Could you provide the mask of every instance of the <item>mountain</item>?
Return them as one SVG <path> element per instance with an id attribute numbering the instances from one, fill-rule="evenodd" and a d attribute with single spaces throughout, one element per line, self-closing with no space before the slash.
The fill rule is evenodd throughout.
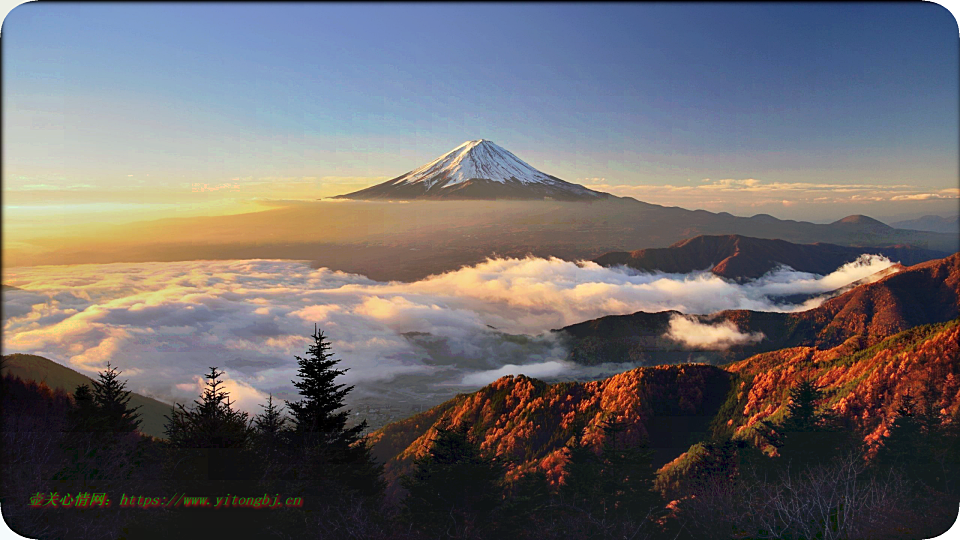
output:
<path id="1" fill-rule="evenodd" d="M 391 481 L 408 470 L 414 459 L 427 449 L 439 426 L 448 421 L 453 426 L 467 424 L 482 442 L 481 447 L 516 462 L 520 472 L 536 466 L 546 470 L 552 481 L 558 480 L 563 459 L 563 448 L 573 436 L 587 429 L 587 444 L 599 444 L 599 427 L 606 418 L 614 416 L 633 424 L 625 437 L 649 439 L 657 466 L 664 464 L 704 436 L 729 391 L 731 376 L 722 369 L 706 365 L 684 365 L 634 369 L 603 380 L 583 383 L 566 382 L 551 385 L 525 376 L 506 376 L 471 394 L 463 394 L 430 410 L 387 426 L 371 434 L 368 439 L 375 457 L 386 464 L 386 477 Z"/>
<path id="2" fill-rule="evenodd" d="M 43 357 L 29 354 L 11 354 L 3 356 L 3 375 L 8 374 L 26 381 L 42 382 L 50 388 L 55 390 L 59 389 L 72 395 L 78 385 L 85 384 L 92 386 L 90 378 Z M 136 393 L 131 393 L 130 405 L 133 407 L 140 406 L 141 421 L 140 430 L 144 433 L 154 437 L 165 438 L 164 432 L 166 420 L 164 416 L 170 414 L 171 405 L 159 401 Z"/>
<path id="3" fill-rule="evenodd" d="M 948 253 L 907 246 L 877 247 L 848 247 L 825 243 L 805 244 L 796 244 L 777 239 L 764 239 L 738 235 L 703 235 L 678 242 L 666 248 L 653 248 L 627 252 L 609 252 L 593 260 L 604 267 L 621 265 L 648 272 L 686 273 L 709 269 L 712 273 L 725 278 L 739 280 L 757 278 L 779 266 L 785 265 L 799 271 L 825 275 L 865 254 L 883 255 L 906 266 L 943 257 Z"/>
<path id="4" fill-rule="evenodd" d="M 821 349 L 833 347 L 853 339 L 866 348 L 893 334 L 919 325 L 943 322 L 957 317 L 960 298 L 960 252 L 948 257 L 911 266 L 873 282 L 860 285 L 824 302 L 814 309 L 792 313 L 729 310 L 707 315 L 684 315 L 674 311 L 654 313 L 639 312 L 629 315 L 605 317 L 568 326 L 555 331 L 569 345 L 571 361 L 589 365 L 611 362 L 632 362 L 644 365 L 695 361 L 721 363 L 763 352 L 790 347 L 805 346 Z M 671 322 L 677 316 L 705 325 L 732 324 L 737 332 L 748 335 L 762 334 L 762 339 L 732 344 L 726 348 L 690 347 L 669 337 Z"/>
<path id="5" fill-rule="evenodd" d="M 933 215 L 927 215 L 920 218 L 910 220 L 898 221 L 891 224 L 895 228 L 903 229 L 956 234 L 960 234 L 960 215 L 955 215 L 951 217 L 945 217 Z"/>
<path id="6" fill-rule="evenodd" d="M 473 393 L 460 395 L 428 411 L 384 427 L 368 436 L 374 456 L 386 464 L 386 476 L 392 482 L 411 467 L 413 460 L 426 451 L 439 426 L 467 426 L 485 450 L 511 461 L 509 477 L 538 467 L 555 483 L 561 476 L 565 459 L 563 447 L 576 433 L 585 432 L 585 443 L 597 449 L 604 442 L 599 426 L 604 419 L 615 418 L 630 425 L 625 435 L 635 441 L 644 439 L 654 452 L 654 465 L 662 466 L 661 477 L 670 477 L 685 451 L 714 434 L 747 437 L 758 421 L 781 417 L 788 401 L 789 391 L 802 378 L 811 377 L 830 396 L 826 405 L 866 431 L 866 443 L 876 443 L 890 423 L 903 395 L 925 390 L 937 409 L 950 416 L 960 408 L 960 366 L 957 362 L 960 321 L 956 319 L 943 323 L 921 326 L 892 335 L 865 349 L 848 342 L 825 350 L 801 346 L 757 355 L 723 367 L 698 364 L 637 368 L 600 381 L 550 384 L 521 375 L 504 377 Z"/>
<path id="7" fill-rule="evenodd" d="M 860 420 L 861 426 L 870 428 L 865 441 L 872 444 L 880 439 L 893 418 L 902 396 L 909 394 L 921 401 L 931 400 L 935 410 L 952 416 L 960 407 L 960 320 L 955 318 L 947 322 L 918 326 L 892 335 L 866 348 L 861 348 L 852 342 L 821 350 L 810 347 L 793 347 L 761 354 L 724 366 L 725 370 L 735 375 L 733 386 L 737 388 L 736 405 L 728 408 L 716 425 L 724 424 L 735 434 L 743 434 L 760 420 L 780 414 L 784 408 L 788 388 L 803 378 L 812 378 L 829 396 L 826 406 L 847 417 Z"/>
<path id="8" fill-rule="evenodd" d="M 508 199 L 517 200 L 557 200 L 568 201 L 595 200 L 612 197 L 608 194 L 591 190 L 579 185 L 567 182 L 533 168 L 510 152 L 490 141 L 480 139 L 466 142 L 427 164 L 396 178 L 366 189 L 339 196 L 334 198 L 367 200 L 374 199 L 461 199 L 484 200 Z"/>
<path id="9" fill-rule="evenodd" d="M 832 223 L 832 225 L 839 226 L 845 226 L 870 227 L 879 231 L 888 230 L 894 228 L 882 222 L 868 216 L 856 214 L 848 216 Z"/>

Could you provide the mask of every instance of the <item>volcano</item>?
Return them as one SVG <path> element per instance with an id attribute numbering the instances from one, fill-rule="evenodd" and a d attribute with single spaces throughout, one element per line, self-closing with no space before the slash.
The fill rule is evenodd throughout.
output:
<path id="1" fill-rule="evenodd" d="M 591 190 L 583 186 L 565 181 L 536 169 L 503 148 L 488 140 L 481 139 L 466 142 L 433 161 L 403 175 L 371 187 L 333 198 L 362 200 L 383 199 L 403 200 L 420 199 L 493 200 L 540 200 L 585 201 L 613 198 L 610 194 Z"/>

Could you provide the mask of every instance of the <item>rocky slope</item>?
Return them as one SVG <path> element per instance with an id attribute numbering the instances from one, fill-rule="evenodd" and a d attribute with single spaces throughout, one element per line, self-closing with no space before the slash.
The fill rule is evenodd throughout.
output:
<path id="1" fill-rule="evenodd" d="M 654 461 L 662 465 L 690 446 L 706 433 L 710 422 L 724 400 L 730 386 L 730 374 L 716 367 L 705 365 L 685 365 L 635 369 L 603 380 L 584 383 L 569 382 L 550 385 L 525 376 L 503 377 L 474 393 L 461 395 L 428 411 L 384 427 L 370 435 L 374 456 L 387 464 L 387 478 L 391 479 L 408 470 L 415 458 L 427 450 L 438 426 L 470 426 L 471 431 L 481 442 L 482 448 L 512 462 L 512 475 L 538 467 L 545 471 L 553 482 L 559 479 L 565 454 L 563 448 L 578 433 L 585 432 L 584 443 L 592 445 L 602 445 L 601 423 L 608 419 L 629 422 L 632 427 L 625 435 L 636 441 L 648 440 L 655 453 Z"/>

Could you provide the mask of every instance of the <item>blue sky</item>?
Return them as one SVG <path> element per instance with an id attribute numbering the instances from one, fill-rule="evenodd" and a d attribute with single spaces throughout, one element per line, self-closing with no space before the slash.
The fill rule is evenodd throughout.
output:
<path id="1" fill-rule="evenodd" d="M 863 185 L 865 213 L 940 212 L 955 207 L 958 172 L 958 26 L 950 12 L 933 4 L 443 4 L 105 4 L 30 3 L 11 11 L 3 24 L 4 189 L 40 193 L 48 203 L 55 193 L 90 202 L 178 202 L 188 186 L 234 183 L 261 197 L 273 187 L 285 197 L 344 192 L 401 174 L 472 138 L 489 138 L 548 174 L 656 202 L 743 214 L 809 212 L 785 203 L 781 190 L 764 190 L 755 213 L 740 208 L 719 188 L 688 194 L 682 188 L 725 180 L 756 180 L 755 186 L 836 186 Z M 821 195 L 823 218 L 838 211 Z M 41 195 L 21 195 L 26 205 Z"/>

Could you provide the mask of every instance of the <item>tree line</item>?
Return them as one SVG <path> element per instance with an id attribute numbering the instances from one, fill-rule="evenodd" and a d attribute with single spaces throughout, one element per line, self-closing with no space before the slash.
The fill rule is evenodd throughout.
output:
<path id="1" fill-rule="evenodd" d="M 366 421 L 351 426 L 344 400 L 354 388 L 337 382 L 343 373 L 324 333 L 316 329 L 304 358 L 296 355 L 298 400 L 279 405 L 270 395 L 261 412 L 252 416 L 235 408 L 218 367 L 209 367 L 201 396 L 190 404 L 176 404 L 166 418 L 166 440 L 139 434 L 140 416 L 116 367 L 109 365 L 91 385 L 79 385 L 71 397 L 36 384 L 4 376 L 4 450 L 3 509 L 10 526 L 25 536 L 45 538 L 205 538 L 232 535 L 278 538 L 464 539 L 503 538 L 737 538 L 828 539 L 933 537 L 952 522 L 960 495 L 960 420 L 943 417 L 926 396 L 905 397 L 886 436 L 877 448 L 867 448 L 849 420 L 832 414 L 824 405 L 824 392 L 808 379 L 793 386 L 783 418 L 761 423 L 747 439 L 718 434 L 691 448 L 671 478 L 654 470 L 649 448 L 624 436 L 630 426 L 609 417 L 600 423 L 603 444 L 593 448 L 579 435 L 568 441 L 561 483 L 553 486 L 539 469 L 506 480 L 514 463 L 483 449 L 470 424 L 439 424 L 425 452 L 398 482 L 403 495 L 396 503 L 387 499 L 383 465 L 374 460 L 363 436 Z M 88 506 L 81 508 L 31 508 L 28 499 L 107 492 L 117 506 L 121 494 L 173 498 L 179 496 L 301 497 L 303 507 L 210 509 L 161 506 L 149 509 Z"/>

